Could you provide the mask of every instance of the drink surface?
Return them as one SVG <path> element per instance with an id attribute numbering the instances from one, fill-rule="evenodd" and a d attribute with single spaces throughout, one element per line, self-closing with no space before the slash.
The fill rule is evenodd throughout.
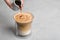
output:
<path id="1" fill-rule="evenodd" d="M 27 23 L 33 20 L 31 19 L 33 18 L 31 14 L 27 12 L 25 13 L 19 13 L 15 14 L 14 18 L 16 22 L 23 23 Z"/>

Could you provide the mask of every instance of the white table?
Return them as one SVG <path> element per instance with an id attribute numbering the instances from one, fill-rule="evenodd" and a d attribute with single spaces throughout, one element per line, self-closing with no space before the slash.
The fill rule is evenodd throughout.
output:
<path id="1" fill-rule="evenodd" d="M 12 26 L 12 27 L 15 26 L 15 22 L 14 22 L 13 15 L 19 11 L 14 11 L 9 8 L 4 1 L 4 0 L 0 0 L 0 24 L 2 24 L 2 25 L 0 25 L 0 40 L 60 40 L 60 0 L 26 0 L 24 5 L 24 11 L 29 11 L 32 12 L 33 15 L 34 15 L 34 20 L 32 24 L 32 35 L 26 38 L 23 38 L 23 37 L 17 37 L 14 35 L 14 33 L 12 33 L 12 32 L 5 28 L 8 28 L 9 26 Z M 5 24 L 6 24 L 6 25 Z M 5 26 L 4 26 L 5 25 Z"/>

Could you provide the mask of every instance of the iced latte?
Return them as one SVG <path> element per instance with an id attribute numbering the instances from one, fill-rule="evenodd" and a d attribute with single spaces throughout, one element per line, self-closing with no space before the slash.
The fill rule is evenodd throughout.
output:
<path id="1" fill-rule="evenodd" d="M 18 13 L 14 15 L 14 18 L 17 24 L 18 34 L 24 36 L 30 34 L 31 30 L 31 24 L 33 19 L 33 15 L 31 13 L 27 12 L 21 12 L 23 13 Z"/>

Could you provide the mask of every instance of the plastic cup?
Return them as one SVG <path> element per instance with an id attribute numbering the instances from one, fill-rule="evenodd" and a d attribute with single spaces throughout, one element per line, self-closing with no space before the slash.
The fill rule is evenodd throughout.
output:
<path id="1" fill-rule="evenodd" d="M 17 13 L 14 15 L 14 19 L 17 25 L 17 29 L 16 27 L 17 31 L 17 35 L 25 36 L 30 34 L 31 32 L 31 25 L 33 20 L 33 16 L 30 12 L 26 12 L 20 13 L 21 12 Z M 19 17 L 20 17 L 20 18 L 19 19 Z"/>

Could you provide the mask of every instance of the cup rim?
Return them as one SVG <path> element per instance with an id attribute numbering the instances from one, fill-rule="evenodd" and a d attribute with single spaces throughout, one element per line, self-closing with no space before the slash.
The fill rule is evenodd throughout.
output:
<path id="1" fill-rule="evenodd" d="M 13 17 L 16 22 L 21 23 L 28 23 L 32 22 L 34 17 L 32 13 L 28 12 L 24 12 L 22 13 L 31 14 L 32 18 L 33 19 L 26 22 L 22 22 L 16 21 L 15 16 L 21 13 L 19 12 L 15 14 L 14 15 Z"/>

